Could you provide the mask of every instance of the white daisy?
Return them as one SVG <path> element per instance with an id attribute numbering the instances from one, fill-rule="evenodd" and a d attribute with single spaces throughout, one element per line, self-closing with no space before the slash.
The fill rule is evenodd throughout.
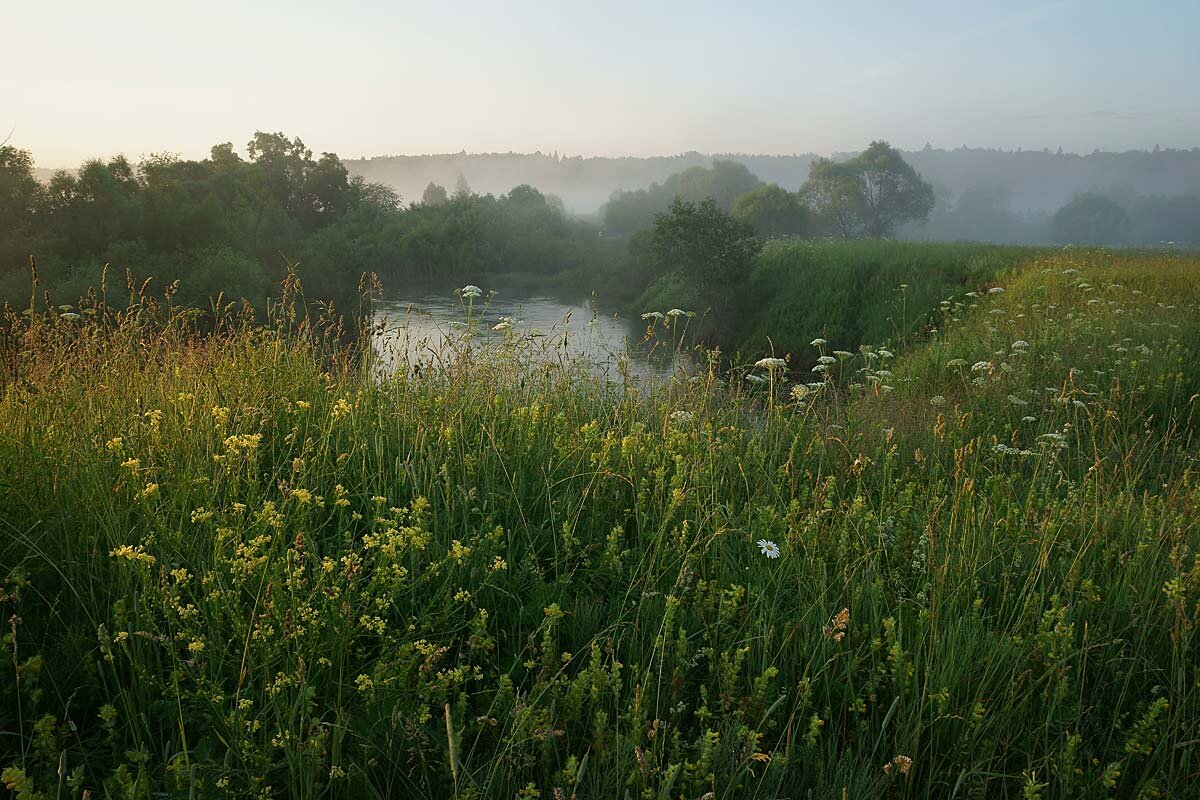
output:
<path id="1" fill-rule="evenodd" d="M 776 543 L 772 541 L 764 539 L 759 539 L 757 544 L 762 554 L 770 559 L 775 559 L 781 556 L 781 551 Z"/>

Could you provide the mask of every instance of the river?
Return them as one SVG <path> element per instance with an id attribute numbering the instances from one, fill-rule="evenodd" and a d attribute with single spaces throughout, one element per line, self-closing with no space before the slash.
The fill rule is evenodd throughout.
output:
<path id="1" fill-rule="evenodd" d="M 517 343 L 533 363 L 568 363 L 583 367 L 594 376 L 616 382 L 658 381 L 688 367 L 691 359 L 670 344 L 686 324 L 686 317 L 656 324 L 654 341 L 646 341 L 647 323 L 600 311 L 586 304 L 573 304 L 549 297 L 519 292 L 499 292 L 475 300 L 471 310 L 477 344 Z M 454 292 L 429 292 L 376 302 L 374 317 L 378 331 L 372 342 L 380 366 L 386 372 L 393 372 L 402 365 L 407 369 L 443 364 L 451 357 L 467 326 L 468 308 Z"/>

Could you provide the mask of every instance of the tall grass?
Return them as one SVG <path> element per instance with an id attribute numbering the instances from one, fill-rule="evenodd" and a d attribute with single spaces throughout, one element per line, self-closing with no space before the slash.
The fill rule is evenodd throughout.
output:
<path id="1" fill-rule="evenodd" d="M 568 367 L 525 368 L 513 342 L 385 379 L 293 326 L 231 325 L 200 336 L 183 317 L 136 306 L 118 317 L 88 308 L 12 323 L 0 417 L 0 542 L 5 668 L 0 669 L 0 756 L 16 796 L 577 797 L 1193 797 L 1200 767 L 1200 670 L 1193 627 L 1200 610 L 1196 406 L 1200 383 L 1200 264 L 1195 259 L 1070 252 L 1038 257 L 1015 273 L 985 267 L 1006 292 L 952 296 L 934 340 L 908 350 L 833 353 L 834 339 L 811 350 L 826 357 L 823 381 L 795 386 L 768 364 L 745 375 L 705 373 L 638 392 L 599 383 Z M 765 558 L 756 540 L 776 542 L 782 557 Z"/>
<path id="2" fill-rule="evenodd" d="M 768 242 L 741 292 L 737 320 L 731 325 L 733 342 L 749 353 L 771 348 L 780 355 L 790 354 L 796 366 L 811 366 L 814 354 L 807 343 L 818 337 L 827 339 L 833 348 L 855 351 L 863 344 L 894 345 L 924 333 L 930 321 L 929 313 L 940 301 L 988 286 L 1038 254 L 1037 248 L 968 244 L 898 242 L 882 240 L 826 241 L 793 239 Z M 652 286 L 637 303 L 639 310 L 676 306 L 695 307 L 697 294 L 694 288 L 673 275 Z"/>

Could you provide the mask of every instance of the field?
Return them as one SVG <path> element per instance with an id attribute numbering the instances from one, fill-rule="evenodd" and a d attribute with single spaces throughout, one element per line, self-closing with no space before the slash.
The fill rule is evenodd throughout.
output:
<path id="1" fill-rule="evenodd" d="M 645 393 L 601 386 L 572 366 L 525 369 L 525 342 L 464 350 L 449 367 L 385 379 L 297 318 L 286 299 L 266 328 L 233 319 L 201 335 L 187 313 L 137 303 L 113 312 L 99 300 L 10 319 L 3 343 L 3 396 L 0 400 L 0 646 L 0 761 L 4 783 L 16 798 L 100 797 L 729 798 L 1126 798 L 1200 797 L 1200 672 L 1195 625 L 1200 615 L 1200 409 L 1200 260 L 1190 255 L 1071 250 L 1025 254 L 928 287 L 920 270 L 906 272 L 914 326 L 841 328 L 786 351 L 814 377 L 766 361 L 667 382 Z M 857 296 L 831 268 L 824 280 L 833 314 Z M 780 305 L 760 333 L 789 324 Z M 770 286 L 770 249 L 753 281 Z"/>

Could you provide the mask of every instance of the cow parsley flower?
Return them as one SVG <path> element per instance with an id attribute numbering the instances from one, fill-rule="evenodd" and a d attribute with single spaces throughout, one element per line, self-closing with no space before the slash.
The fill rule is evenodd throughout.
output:
<path id="1" fill-rule="evenodd" d="M 459 294 L 464 298 L 472 299 L 477 298 L 482 296 L 482 291 L 477 285 L 466 285 L 459 290 Z"/>
<path id="2" fill-rule="evenodd" d="M 777 369 L 784 369 L 786 366 L 786 362 L 784 359 L 773 357 L 766 357 L 759 360 L 755 363 L 755 367 L 761 368 L 773 371 Z"/>
<path id="3" fill-rule="evenodd" d="M 810 345 L 814 347 L 821 347 L 827 344 L 827 340 L 823 338 L 818 338 L 811 341 Z"/>

